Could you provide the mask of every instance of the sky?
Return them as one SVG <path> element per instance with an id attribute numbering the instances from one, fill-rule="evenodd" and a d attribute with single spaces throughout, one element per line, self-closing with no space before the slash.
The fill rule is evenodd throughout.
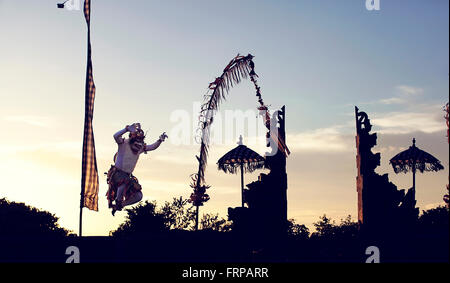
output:
<path id="1" fill-rule="evenodd" d="M 105 173 L 109 168 L 116 148 L 112 135 L 129 123 L 140 122 L 147 132 L 147 143 L 154 142 L 164 130 L 170 138 L 156 150 L 141 157 L 134 173 L 143 185 L 144 200 L 156 200 L 159 206 L 177 196 L 190 197 L 189 175 L 197 171 L 196 155 L 200 149 L 193 139 L 198 117 L 198 107 L 210 84 L 237 53 L 253 55 L 264 101 L 274 110 L 286 104 L 286 143 L 292 152 L 287 161 L 288 187 L 288 217 L 313 229 L 313 224 L 324 214 L 337 221 L 349 215 L 357 219 L 356 162 L 354 106 L 368 113 L 379 141 L 373 152 L 381 152 L 381 166 L 376 169 L 379 174 L 389 174 L 389 179 L 401 189 L 412 187 L 412 174 L 394 174 L 388 160 L 409 146 L 414 136 L 417 146 L 440 159 L 446 170 L 416 175 L 417 205 L 422 210 L 440 205 L 448 182 L 449 152 L 443 108 L 449 96 L 449 2 L 445 0 L 380 1 L 380 10 L 366 10 L 365 1 L 288 1 L 251 0 L 209 1 L 142 1 L 92 0 L 91 31 L 93 73 L 97 91 L 93 122 L 100 182 L 99 213 L 84 209 L 83 235 L 107 235 L 125 220 L 126 212 L 120 212 L 112 218 L 105 195 L 107 188 Z M 60 225 L 76 233 L 78 229 L 86 60 L 86 24 L 81 10 L 56 9 L 56 1 L 0 0 L 0 155 L 1 196 L 49 211 L 60 218 Z M 238 111 L 256 113 L 257 102 L 252 84 L 245 80 L 232 89 L 221 107 L 214 125 L 217 132 L 230 130 L 231 136 L 219 138 L 211 147 L 205 182 L 212 186 L 208 192 L 211 198 L 201 209 L 201 213 L 217 213 L 226 219 L 227 208 L 240 205 L 240 177 L 217 171 L 216 161 L 235 146 L 240 134 L 244 135 L 244 143 L 262 155 L 267 151 L 263 144 L 264 131 L 246 132 L 230 126 L 226 115 Z M 257 171 L 244 177 L 248 184 L 266 171 Z M 189 135 L 184 144 L 178 137 L 180 127 Z"/>

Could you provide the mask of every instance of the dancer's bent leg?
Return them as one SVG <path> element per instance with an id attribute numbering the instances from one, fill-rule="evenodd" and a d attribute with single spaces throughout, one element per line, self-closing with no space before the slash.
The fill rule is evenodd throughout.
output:
<path id="1" fill-rule="evenodd" d="M 138 202 L 142 199 L 143 195 L 141 191 L 139 191 L 137 192 L 131 196 L 130 197 L 130 198 L 125 200 L 122 204 L 123 207 L 129 205 L 131 205 Z"/>

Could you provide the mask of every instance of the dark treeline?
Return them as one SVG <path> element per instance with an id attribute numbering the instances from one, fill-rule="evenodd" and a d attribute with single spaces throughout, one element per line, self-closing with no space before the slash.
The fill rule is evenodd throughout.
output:
<path id="1" fill-rule="evenodd" d="M 23 204 L 0 199 L 0 235 L 2 246 L 1 261 L 57 261 L 64 260 L 64 247 L 72 244 L 86 247 L 84 254 L 84 261 L 137 261 L 164 262 L 177 261 L 290 262 L 364 262 L 367 257 L 364 250 L 370 245 L 380 246 L 381 261 L 448 261 L 449 217 L 449 209 L 443 206 L 423 211 L 417 220 L 414 232 L 410 235 L 398 237 L 394 234 L 388 239 L 375 243 L 365 242 L 360 236 L 358 223 L 353 221 L 349 216 L 338 223 L 324 214 L 314 225 L 316 231 L 312 232 L 304 225 L 289 219 L 285 238 L 279 239 L 259 241 L 233 231 L 233 223 L 214 214 L 204 214 L 200 222 L 201 231 L 195 231 L 195 210 L 185 199 L 179 197 L 159 207 L 155 202 L 143 202 L 127 210 L 126 220 L 115 230 L 110 232 L 110 237 L 88 237 L 80 239 L 66 229 L 59 226 L 57 216 Z"/>

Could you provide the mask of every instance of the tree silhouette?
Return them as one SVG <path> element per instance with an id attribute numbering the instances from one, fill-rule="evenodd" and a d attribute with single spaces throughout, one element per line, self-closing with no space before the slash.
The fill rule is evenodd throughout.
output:
<path id="1" fill-rule="evenodd" d="M 42 237 L 59 236 L 61 237 L 69 235 L 69 231 L 59 226 L 58 221 L 59 218 L 49 212 L 40 210 L 34 207 L 29 206 L 23 203 L 11 202 L 4 198 L 0 199 L 0 236 L 38 236 Z"/>
<path id="2" fill-rule="evenodd" d="M 294 219 L 289 219 L 288 222 L 288 232 L 287 230 L 288 235 L 296 239 L 308 239 L 310 234 L 309 230 L 305 225 L 301 224 L 297 224 Z"/>
<path id="3" fill-rule="evenodd" d="M 186 230 L 190 230 L 194 229 L 195 221 L 196 214 L 195 207 L 191 205 L 188 207 L 189 203 L 189 199 L 184 199 L 180 196 L 179 198 L 173 198 L 172 203 L 166 202 L 164 206 L 162 207 L 160 212 L 164 217 L 165 223 L 167 228 L 171 229 Z"/>
<path id="4" fill-rule="evenodd" d="M 156 201 L 151 202 L 146 201 L 126 210 L 127 214 L 126 221 L 119 226 L 117 230 L 109 232 L 111 236 L 141 236 L 164 233 L 173 230 L 195 230 L 195 207 L 186 199 L 180 198 L 173 198 L 172 202 L 165 202 L 165 204 L 158 210 Z M 219 219 L 218 215 L 204 214 L 201 220 L 201 225 L 202 229 L 223 232 L 231 230 L 231 224 L 223 218 Z"/>
<path id="5" fill-rule="evenodd" d="M 345 219 L 341 219 L 341 223 L 338 225 L 336 225 L 336 222 L 329 218 L 324 214 L 318 222 L 314 223 L 315 229 L 316 227 L 316 232 L 312 233 L 311 237 L 316 238 L 330 239 L 343 240 L 350 240 L 355 239 L 358 235 L 358 230 L 359 226 L 357 222 L 353 222 L 349 214 Z"/>
<path id="6" fill-rule="evenodd" d="M 320 219 L 319 221 L 314 223 L 313 225 L 315 226 L 316 232 L 312 233 L 311 237 L 332 237 L 334 232 L 335 225 L 335 221 L 333 221 L 324 214 L 323 216 L 319 217 Z"/>
<path id="7" fill-rule="evenodd" d="M 209 230 L 223 232 L 227 232 L 231 231 L 232 226 L 231 222 L 228 221 L 223 218 L 219 219 L 218 214 L 211 215 L 213 214 L 203 214 L 203 216 L 200 222 L 202 230 Z"/>

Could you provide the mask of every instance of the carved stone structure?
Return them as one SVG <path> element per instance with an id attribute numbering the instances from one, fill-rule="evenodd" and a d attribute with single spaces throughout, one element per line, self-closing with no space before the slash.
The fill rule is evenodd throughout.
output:
<path id="1" fill-rule="evenodd" d="M 370 120 L 365 112 L 359 112 L 359 108 L 355 107 L 356 127 L 356 142 L 357 154 L 356 158 L 357 168 L 357 176 L 356 181 L 358 196 L 358 219 L 364 236 L 374 238 L 401 231 L 405 232 L 411 228 L 418 215 L 418 208 L 414 208 L 416 203 L 414 190 L 410 189 L 405 195 L 405 190 L 397 190 L 397 187 L 389 181 L 388 174 L 380 175 L 375 172 L 376 167 L 380 166 L 380 153 L 373 154 L 371 150 L 377 143 L 377 137 L 376 133 L 370 133 L 372 127 Z"/>
<path id="2" fill-rule="evenodd" d="M 244 201 L 248 207 L 228 208 L 229 219 L 233 221 L 234 231 L 248 234 L 260 239 L 277 237 L 285 234 L 287 221 L 287 189 L 286 156 L 290 153 L 285 145 L 285 107 L 283 106 L 280 110 L 275 112 L 270 120 L 271 125 L 266 136 L 268 140 L 268 147 L 272 146 L 272 153 L 265 155 L 265 167 L 271 171 L 267 174 L 260 174 L 257 181 L 251 183 L 246 185 L 248 189 L 244 189 Z M 271 134 L 270 129 L 277 129 L 277 135 Z"/>

